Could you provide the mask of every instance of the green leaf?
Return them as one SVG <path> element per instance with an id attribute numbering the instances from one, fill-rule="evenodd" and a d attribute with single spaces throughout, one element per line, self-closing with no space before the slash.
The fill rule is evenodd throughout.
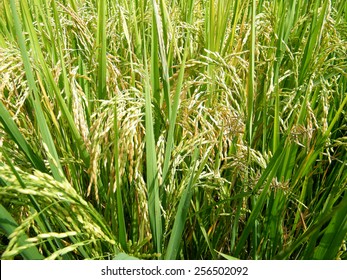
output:
<path id="1" fill-rule="evenodd" d="M 5 107 L 1 101 L 0 102 L 0 120 L 4 127 L 6 132 L 7 132 L 16 143 L 20 149 L 21 149 L 29 160 L 33 165 L 34 167 L 44 172 L 46 168 L 45 167 L 44 163 L 34 152 L 21 133 L 18 127 Z"/>
<path id="2" fill-rule="evenodd" d="M 120 253 L 116 255 L 113 259 L 114 260 L 139 260 L 138 258 L 131 256 L 125 253 Z"/>
<path id="3" fill-rule="evenodd" d="M 240 260 L 238 258 L 225 254 L 217 251 L 217 253 L 223 257 L 228 260 Z"/>
<path id="4" fill-rule="evenodd" d="M 324 232 L 324 234 L 319 244 L 314 253 L 313 259 L 322 260 L 330 260 L 335 258 L 341 246 L 343 241 L 346 237 L 347 233 L 347 192 L 346 192 L 343 199 L 340 203 L 340 207 L 338 207 L 334 213 L 332 218 Z"/>
<path id="5" fill-rule="evenodd" d="M 2 204 L 0 204 L 0 227 L 5 233 L 8 238 L 15 230 L 18 226 L 18 225 L 9 212 L 4 208 Z M 18 246 L 25 246 L 29 247 L 23 250 L 20 253 L 24 259 L 29 260 L 40 260 L 44 259 L 43 255 L 39 252 L 37 248 L 34 246 L 28 246 L 29 244 L 29 243 L 25 241 L 29 238 L 26 234 L 22 234 L 18 239 Z"/>

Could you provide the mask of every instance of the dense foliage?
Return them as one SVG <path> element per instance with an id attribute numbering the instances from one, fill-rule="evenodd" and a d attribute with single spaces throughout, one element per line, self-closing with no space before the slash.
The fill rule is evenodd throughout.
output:
<path id="1" fill-rule="evenodd" d="M 139 258 L 160 259 L 346 259 L 347 223 L 347 105 L 347 2 L 343 0 L 284 1 L 246 0 L 97 0 L 0 0 L 0 215 L 2 259 L 111 259 L 123 252 Z"/>

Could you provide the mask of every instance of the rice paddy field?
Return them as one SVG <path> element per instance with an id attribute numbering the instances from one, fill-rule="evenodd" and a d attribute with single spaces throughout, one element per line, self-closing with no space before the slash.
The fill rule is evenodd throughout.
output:
<path id="1" fill-rule="evenodd" d="M 0 259 L 152 259 L 209 260 L 224 259 L 262 260 L 347 259 L 347 1 L 343 0 L 257 0 L 97 0 L 0 0 Z"/>

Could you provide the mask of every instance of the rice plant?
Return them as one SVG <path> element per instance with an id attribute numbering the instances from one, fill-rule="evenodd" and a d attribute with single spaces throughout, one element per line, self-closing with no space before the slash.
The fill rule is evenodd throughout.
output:
<path id="1" fill-rule="evenodd" d="M 347 114 L 347 3 L 342 0 L 287 1 L 245 0 L 139 0 L 135 1 L 115 0 L 0 0 L 0 230 L 2 259 L 113 259 L 130 258 L 153 259 L 298 259 L 347 259 Z"/>

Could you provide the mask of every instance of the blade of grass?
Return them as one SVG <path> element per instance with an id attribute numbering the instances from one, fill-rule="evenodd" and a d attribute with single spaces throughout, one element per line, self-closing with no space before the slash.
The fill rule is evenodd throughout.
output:
<path id="1" fill-rule="evenodd" d="M 171 233 L 170 238 L 165 255 L 166 260 L 175 260 L 180 249 L 180 244 L 182 239 L 182 235 L 187 217 L 188 212 L 190 205 L 191 200 L 193 193 L 193 188 L 199 177 L 208 159 L 209 152 L 206 152 L 204 157 L 201 162 L 198 170 L 196 171 L 198 163 L 199 149 L 200 148 L 196 147 L 192 159 L 192 165 L 190 178 L 187 186 L 184 190 L 181 197 L 177 210 L 173 227 Z"/>
<path id="2" fill-rule="evenodd" d="M 46 170 L 44 163 L 40 158 L 39 156 L 34 153 L 34 152 L 21 133 L 18 127 L 5 107 L 1 101 L 0 102 L 0 120 L 4 127 L 6 132 L 7 132 L 16 143 L 33 165 L 36 168 L 43 172 L 47 171 Z"/>
<path id="3" fill-rule="evenodd" d="M 255 77 L 255 43 L 256 35 L 255 31 L 256 25 L 255 27 L 256 7 L 256 2 L 257 1 L 253 0 L 251 10 L 251 34 L 250 51 L 249 70 L 248 74 L 247 103 L 247 136 L 248 144 L 251 148 L 252 145 L 253 131 L 253 117 L 254 105 Z"/>
<path id="4" fill-rule="evenodd" d="M 159 81 L 160 77 L 159 69 L 158 48 L 158 31 L 156 27 L 155 14 L 155 9 L 153 9 L 152 22 L 152 26 L 151 47 L 151 84 L 153 96 L 153 99 L 156 105 L 160 108 L 161 108 L 162 104 Z M 156 122 L 155 125 L 155 133 L 156 139 L 158 136 L 160 127 L 159 126 L 160 122 Z"/>
<path id="5" fill-rule="evenodd" d="M 320 242 L 313 255 L 313 259 L 322 260 L 329 260 L 334 259 L 338 252 L 341 246 L 343 241 L 346 237 L 347 231 L 347 206 L 336 211 L 335 211 L 334 215 L 328 225 Z M 347 205 L 347 192 L 346 192 L 343 199 L 341 203 Z"/>
<path id="6" fill-rule="evenodd" d="M 325 0 L 321 6 L 321 1 L 315 1 L 314 4 L 313 18 L 312 18 L 310 30 L 306 45 L 304 51 L 299 79 L 299 83 L 301 84 L 304 82 L 304 78 L 307 77 L 307 73 L 309 65 L 311 61 L 312 57 L 314 57 L 315 51 L 316 46 L 319 45 L 322 30 L 327 13 L 328 3 L 331 1 Z"/>
<path id="7" fill-rule="evenodd" d="M 0 204 L 0 227 L 5 233 L 7 237 L 11 235 L 15 230 L 18 226 L 18 225 L 9 212 L 4 208 L 2 204 Z M 21 251 L 21 253 L 20 253 L 24 259 L 29 260 L 40 260 L 44 259 L 44 257 L 38 250 L 35 246 L 31 246 Z M 18 246 L 25 246 L 29 244 L 30 243 L 26 242 L 26 241 L 29 237 L 24 234 L 18 238 Z"/>
<path id="8" fill-rule="evenodd" d="M 223 57 L 228 51 L 230 52 L 232 51 L 232 47 L 234 43 L 234 39 L 236 34 L 236 29 L 238 25 L 238 21 L 241 15 L 241 10 L 242 12 L 241 5 L 242 5 L 240 0 L 234 0 L 236 1 L 232 1 L 233 5 L 232 14 L 231 26 L 231 30 L 227 38 L 226 39 L 226 43 L 222 52 Z"/>
<path id="9" fill-rule="evenodd" d="M 165 154 L 164 158 L 163 171 L 163 181 L 165 181 L 167 177 L 171 160 L 171 154 L 174 147 L 174 134 L 175 130 L 176 122 L 180 100 L 181 88 L 182 90 L 186 62 L 189 50 L 188 46 L 190 41 L 190 30 L 188 29 L 186 34 L 186 38 L 184 48 L 184 52 L 181 64 L 177 83 L 171 111 L 171 117 L 169 120 L 169 128 L 166 141 Z M 189 22 L 193 21 L 192 20 L 192 14 L 194 1 L 192 0 L 190 3 L 189 18 Z M 163 202 L 163 206 L 165 210 L 166 207 L 166 200 L 164 195 Z"/>
<path id="10" fill-rule="evenodd" d="M 217 253 L 227 260 L 240 260 L 237 258 L 232 256 L 219 252 L 217 252 Z"/>
<path id="11" fill-rule="evenodd" d="M 22 56 L 26 75 L 32 94 L 30 97 L 32 101 L 40 130 L 44 142 L 47 146 L 47 152 L 51 155 L 48 159 L 53 175 L 57 181 L 63 181 L 65 177 L 64 177 L 62 169 L 56 149 L 50 132 L 47 125 L 41 106 L 39 98 L 38 90 L 35 83 L 34 74 L 31 68 L 28 54 L 26 50 L 25 41 L 22 32 L 21 24 L 18 15 L 15 1 L 11 0 L 10 3 L 16 32 L 19 46 L 21 51 Z"/>
<path id="12" fill-rule="evenodd" d="M 235 249 L 234 255 L 239 255 L 242 249 L 244 249 L 247 239 L 255 223 L 257 218 L 260 214 L 262 209 L 263 209 L 264 205 L 272 179 L 275 178 L 277 170 L 281 164 L 284 153 L 282 148 L 279 148 L 274 155 L 254 188 L 252 193 L 256 193 L 262 186 L 262 192 L 258 198 L 245 227 L 238 241 L 238 243 Z M 258 248 L 254 248 L 255 251 Z"/>
<path id="13" fill-rule="evenodd" d="M 158 54 L 158 44 L 159 46 L 159 50 L 163 76 L 163 87 L 164 99 L 166 103 L 166 107 L 168 111 L 167 115 L 170 120 L 171 112 L 170 87 L 169 76 L 169 72 L 167 60 L 167 55 L 165 47 L 165 39 L 164 37 L 166 33 L 167 27 L 166 22 L 167 24 L 166 15 L 166 6 L 164 1 L 160 1 L 160 5 L 163 21 L 161 18 L 159 13 L 158 6 L 155 0 L 152 0 L 153 12 L 153 16 L 154 18 L 152 22 L 152 28 L 156 29 L 156 31 L 153 31 L 152 40 L 152 57 L 156 58 Z M 155 60 L 153 58 L 152 62 L 154 65 L 152 66 L 152 71 L 154 70 L 153 67 L 158 68 L 159 63 L 155 64 Z M 159 92 L 159 86 L 157 90 Z"/>
<path id="14" fill-rule="evenodd" d="M 113 259 L 114 260 L 139 260 L 138 258 L 131 256 L 127 255 L 129 254 L 122 253 L 120 253 L 116 255 Z"/>
<path id="15" fill-rule="evenodd" d="M 144 38 L 143 43 L 143 62 L 145 74 L 144 88 L 145 94 L 145 126 L 146 132 L 145 136 L 146 150 L 146 173 L 147 179 L 148 201 L 148 206 L 151 229 L 153 237 L 156 253 L 161 254 L 162 248 L 162 221 L 160 205 L 158 176 L 156 152 L 155 147 L 155 139 L 154 134 L 152 106 L 152 101 L 150 87 L 150 74 L 148 73 L 147 58 L 147 51 L 146 42 Z M 145 36 L 143 33 L 143 39 Z"/>
<path id="16" fill-rule="evenodd" d="M 121 245 L 124 250 L 127 248 L 127 238 L 125 220 L 123 206 L 122 191 L 121 187 L 122 187 L 120 178 L 119 169 L 119 135 L 118 120 L 117 105 L 117 101 L 114 107 L 114 129 L 115 133 L 114 140 L 114 156 L 115 162 L 116 184 L 116 193 L 117 207 L 118 229 L 118 235 L 119 241 Z"/>
<path id="17" fill-rule="evenodd" d="M 319 220 L 313 225 L 304 233 L 300 236 L 288 247 L 275 256 L 276 259 L 288 259 L 292 252 L 311 237 L 313 235 L 317 233 L 327 222 L 333 218 L 334 214 L 338 213 L 345 212 L 347 208 L 347 203 L 346 194 L 344 198 L 336 207 L 335 207 L 329 211 L 328 211 L 321 216 Z M 336 226 L 335 221 L 334 222 L 334 223 L 329 225 L 331 225 Z M 341 228 L 344 230 L 345 225 Z M 339 219 L 342 216 L 338 215 Z M 323 243 L 325 247 L 327 245 Z"/>
<path id="18" fill-rule="evenodd" d="M 107 71 L 106 62 L 106 22 L 107 4 L 107 0 L 99 0 L 98 3 L 98 17 L 97 36 L 96 40 L 98 49 L 97 56 L 98 65 L 97 84 L 98 95 L 97 95 L 99 99 L 106 99 L 106 69 Z"/>

